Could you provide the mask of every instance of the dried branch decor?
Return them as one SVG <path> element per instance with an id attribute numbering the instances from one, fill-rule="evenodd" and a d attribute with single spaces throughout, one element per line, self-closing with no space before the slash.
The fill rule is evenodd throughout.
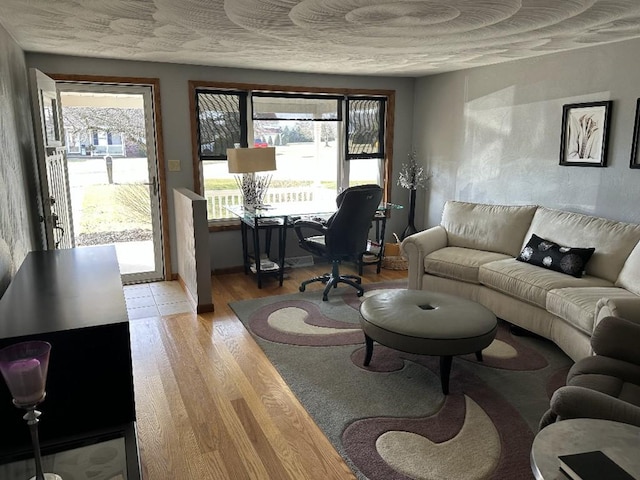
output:
<path id="1" fill-rule="evenodd" d="M 430 176 L 423 166 L 418 165 L 416 158 L 416 152 L 414 149 L 408 156 L 408 163 L 403 163 L 401 167 L 397 184 L 402 187 L 407 189 L 414 190 L 418 188 L 427 188 L 427 183 L 430 178 Z"/>
<path id="2" fill-rule="evenodd" d="M 242 193 L 245 207 L 255 208 L 264 204 L 264 198 L 272 179 L 272 175 L 260 175 L 253 173 L 247 173 L 249 174 L 237 175 L 235 177 L 238 187 Z"/>

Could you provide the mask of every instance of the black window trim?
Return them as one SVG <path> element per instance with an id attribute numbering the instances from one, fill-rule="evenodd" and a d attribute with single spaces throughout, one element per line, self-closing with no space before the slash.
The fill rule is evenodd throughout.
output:
<path id="1" fill-rule="evenodd" d="M 253 91 L 249 91 L 252 102 L 251 104 L 252 120 L 265 120 L 260 118 L 255 117 L 253 105 L 253 97 L 286 98 L 314 99 L 321 100 L 337 100 L 337 118 L 333 119 L 304 119 L 300 121 L 324 122 L 325 121 L 331 122 L 342 121 L 343 119 L 343 115 L 342 102 L 346 100 L 346 95 L 332 94 L 326 94 L 295 92 L 275 91 L 273 92 L 261 90 L 255 90 Z M 289 119 L 277 119 L 276 117 L 275 121 Z"/>
<path id="2" fill-rule="evenodd" d="M 199 94 L 237 95 L 239 100 L 240 126 L 240 146 L 244 148 L 248 148 L 248 114 L 247 109 L 249 92 L 242 90 L 232 90 L 208 88 L 195 88 L 195 102 L 196 116 L 198 151 L 200 161 L 212 161 L 227 160 L 226 152 L 220 155 L 209 155 L 201 153 L 201 146 L 202 144 L 200 136 L 201 131 L 200 126 L 200 109 Z"/>
<path id="3" fill-rule="evenodd" d="M 385 159 L 386 155 L 385 146 L 386 129 L 387 129 L 386 121 L 388 96 L 354 95 L 345 95 L 346 114 L 344 119 L 345 123 L 345 161 L 360 159 Z M 349 105 L 351 100 L 375 100 L 380 102 L 381 106 L 379 110 L 379 124 L 381 127 L 378 132 L 379 153 L 349 153 L 349 143 L 348 139 L 349 135 Z"/>

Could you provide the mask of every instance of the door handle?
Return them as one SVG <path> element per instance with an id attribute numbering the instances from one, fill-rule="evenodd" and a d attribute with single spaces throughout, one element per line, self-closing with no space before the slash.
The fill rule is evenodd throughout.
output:
<path id="1" fill-rule="evenodd" d="M 55 248 L 58 248 L 60 243 L 61 242 L 65 232 L 63 227 L 56 225 L 53 228 L 60 231 L 59 240 L 55 242 Z"/>
<path id="2" fill-rule="evenodd" d="M 157 182 L 156 176 L 153 176 L 151 180 L 152 181 L 147 184 L 152 185 L 153 189 L 153 193 L 156 197 L 158 193 Z"/>
<path id="3" fill-rule="evenodd" d="M 152 187 L 153 187 L 153 194 L 156 195 L 158 194 L 158 183 L 156 180 L 156 176 L 152 177 L 150 182 L 145 182 L 135 183 L 132 185 L 148 185 Z"/>
<path id="4" fill-rule="evenodd" d="M 59 216 L 54 212 L 51 213 L 51 218 L 53 223 L 53 227 L 51 227 L 55 230 L 59 230 L 60 234 L 57 241 L 55 243 L 55 248 L 58 248 L 61 241 L 65 233 L 64 228 L 59 225 Z"/>

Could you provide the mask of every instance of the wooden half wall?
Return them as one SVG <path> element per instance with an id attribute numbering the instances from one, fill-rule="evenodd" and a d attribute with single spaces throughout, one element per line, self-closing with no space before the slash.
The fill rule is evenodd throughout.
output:
<path id="1" fill-rule="evenodd" d="M 205 198 L 185 188 L 174 189 L 174 201 L 176 225 L 177 273 L 180 282 L 197 312 L 201 313 L 213 311 L 212 290 L 208 227 Z"/>

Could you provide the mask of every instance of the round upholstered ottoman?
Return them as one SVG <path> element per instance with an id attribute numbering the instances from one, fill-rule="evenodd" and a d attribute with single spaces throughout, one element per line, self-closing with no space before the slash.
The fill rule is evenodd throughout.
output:
<path id="1" fill-rule="evenodd" d="M 476 353 L 477 359 L 482 360 L 481 351 L 491 343 L 495 337 L 497 328 L 497 319 L 493 313 L 478 303 L 452 295 L 416 290 L 394 290 L 376 294 L 363 301 L 360 308 L 362 329 L 365 335 L 366 345 L 365 366 L 369 365 L 373 352 L 373 341 L 391 348 L 410 353 L 440 356 L 440 375 L 443 394 L 447 395 L 453 355 Z"/>

